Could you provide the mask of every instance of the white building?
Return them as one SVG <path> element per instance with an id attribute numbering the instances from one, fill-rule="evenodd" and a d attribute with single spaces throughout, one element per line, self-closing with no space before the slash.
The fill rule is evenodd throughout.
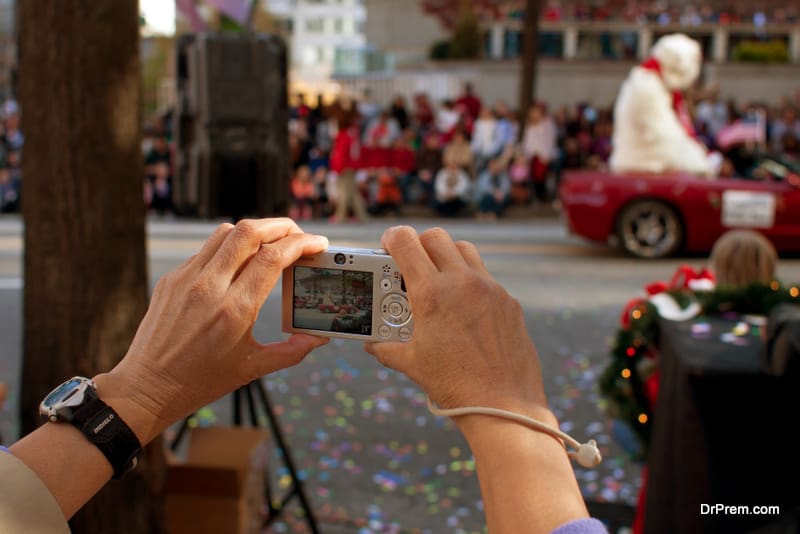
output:
<path id="1" fill-rule="evenodd" d="M 366 11 L 363 0 L 267 0 L 266 7 L 272 16 L 277 19 L 286 36 L 289 45 L 292 82 L 295 88 L 309 92 L 329 92 L 333 90 L 330 78 L 336 67 L 342 65 L 346 70 L 348 61 L 358 61 L 363 55 L 367 45 L 365 33 Z"/>

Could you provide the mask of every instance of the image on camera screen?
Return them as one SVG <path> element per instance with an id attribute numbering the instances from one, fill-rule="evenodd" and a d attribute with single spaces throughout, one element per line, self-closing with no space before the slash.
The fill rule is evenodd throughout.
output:
<path id="1" fill-rule="evenodd" d="M 293 314 L 293 327 L 298 328 L 371 336 L 372 323 L 373 273 L 324 268 L 294 267 Z"/>

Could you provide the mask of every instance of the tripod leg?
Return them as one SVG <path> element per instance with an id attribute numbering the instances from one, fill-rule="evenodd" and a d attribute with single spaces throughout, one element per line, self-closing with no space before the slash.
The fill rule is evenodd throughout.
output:
<path id="1" fill-rule="evenodd" d="M 189 426 L 189 419 L 195 415 L 193 414 L 183 419 L 180 427 L 173 440 L 170 444 L 170 449 L 173 453 L 177 450 L 179 445 Z"/>
<path id="2" fill-rule="evenodd" d="M 252 382 L 244 390 L 246 397 L 249 412 L 251 421 L 251 425 L 255 428 L 259 426 L 258 415 L 255 404 L 251 387 L 252 387 Z"/>
<path id="3" fill-rule="evenodd" d="M 259 379 L 250 384 L 255 386 L 256 390 L 263 405 L 272 431 L 276 441 L 282 452 L 284 461 L 289 472 L 293 480 L 293 487 L 292 492 L 297 494 L 306 517 L 307 522 L 313 534 L 319 534 L 315 516 L 305 493 L 305 489 L 301 480 L 299 479 L 291 453 L 284 439 L 282 430 L 272 409 L 271 403 L 261 380 Z"/>
<path id="4" fill-rule="evenodd" d="M 283 505 L 276 505 L 273 501 L 272 489 L 269 477 L 269 468 L 265 468 L 265 473 L 266 477 L 264 487 L 264 502 L 266 503 L 269 515 L 266 521 L 271 522 L 275 518 Z M 253 389 L 256 387 L 255 382 L 251 382 L 245 389 L 250 416 L 251 424 L 254 428 L 259 427 L 259 420 L 254 398 Z M 263 526 L 268 526 L 268 523 Z"/>
<path id="5" fill-rule="evenodd" d="M 243 388 L 239 388 L 234 391 L 233 396 L 233 424 L 238 427 L 242 425 L 241 400 L 241 389 Z"/>

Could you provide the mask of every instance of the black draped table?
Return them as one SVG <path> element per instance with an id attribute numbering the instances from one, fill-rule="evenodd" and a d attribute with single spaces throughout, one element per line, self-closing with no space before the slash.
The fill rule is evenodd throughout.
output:
<path id="1" fill-rule="evenodd" d="M 800 425 L 800 385 L 796 377 L 772 376 L 762 372 L 764 354 L 763 327 L 753 318 L 730 317 L 702 317 L 686 322 L 662 321 L 660 325 L 660 383 L 650 450 L 645 523 L 647 533 L 727 533 L 745 532 L 782 522 L 796 527 L 796 511 L 800 501 L 800 449 L 790 437 Z M 780 506 L 781 515 L 745 515 L 741 507 L 734 513 L 718 511 L 717 506 Z"/>

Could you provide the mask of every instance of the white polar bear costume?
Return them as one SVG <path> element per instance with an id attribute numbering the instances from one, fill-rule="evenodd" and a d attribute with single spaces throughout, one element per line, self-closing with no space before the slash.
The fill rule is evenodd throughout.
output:
<path id="1" fill-rule="evenodd" d="M 652 48 L 650 58 L 642 64 L 633 68 L 622 86 L 614 108 L 613 150 L 610 159 L 611 172 L 638 171 L 660 173 L 671 171 L 685 171 L 706 176 L 715 176 L 721 160 L 719 154 L 709 154 L 706 148 L 694 138 L 688 115 L 682 105 L 681 92 L 689 88 L 698 77 L 702 60 L 700 47 L 697 42 L 683 34 L 672 34 L 661 37 Z"/>

